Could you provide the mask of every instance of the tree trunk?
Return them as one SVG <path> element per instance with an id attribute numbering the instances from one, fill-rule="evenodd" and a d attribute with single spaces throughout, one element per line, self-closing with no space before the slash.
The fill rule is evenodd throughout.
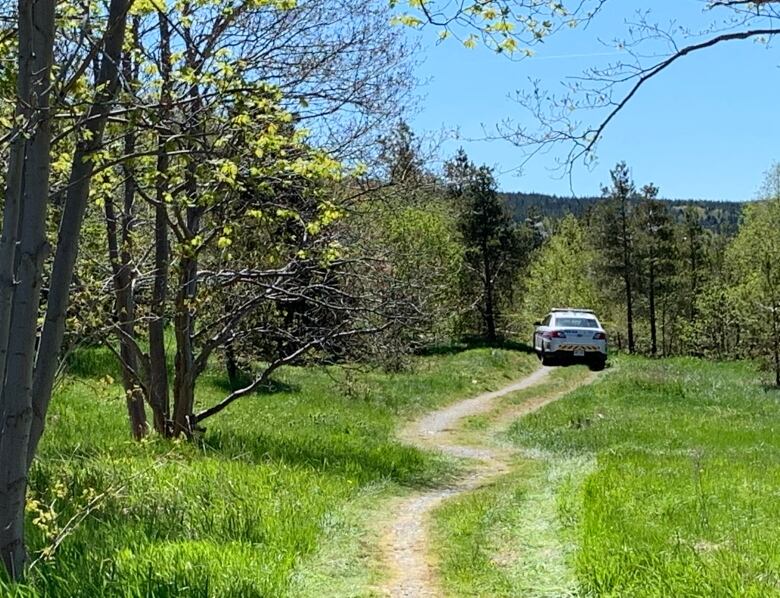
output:
<path id="1" fill-rule="evenodd" d="M 635 345 L 633 321 L 633 298 L 631 278 L 633 271 L 631 259 L 627 208 L 626 205 L 627 198 L 623 198 L 621 204 L 621 221 L 622 233 L 623 255 L 623 269 L 626 297 L 626 306 L 628 351 L 632 355 L 635 351 Z"/>
<path id="2" fill-rule="evenodd" d="M 166 207 L 159 204 L 155 211 L 155 267 L 154 284 L 151 309 L 152 315 L 148 328 L 149 336 L 149 364 L 150 376 L 149 385 L 150 401 L 154 414 L 154 428 L 167 436 L 170 432 L 168 423 L 170 419 L 169 409 L 168 378 L 165 338 L 165 304 L 167 297 L 169 252 Z M 161 162 L 167 162 L 167 156 L 162 161 L 158 156 L 158 167 Z M 164 195 L 158 189 L 158 196 Z M 162 177 L 164 171 L 158 171 Z"/>
<path id="3" fill-rule="evenodd" d="M 150 349 L 149 350 L 149 399 L 153 410 L 155 430 L 166 436 L 171 434 L 167 363 L 165 343 L 165 306 L 167 299 L 167 294 L 169 271 L 169 252 L 168 223 L 166 201 L 168 193 L 168 172 L 170 164 L 166 136 L 161 134 L 158 138 L 157 167 L 157 175 L 155 195 L 155 265 L 154 284 L 151 309 L 152 315 L 148 328 Z M 168 20 L 166 15 L 159 13 L 158 17 L 161 53 L 160 61 L 162 82 L 161 95 L 161 109 L 167 112 L 170 101 L 170 73 L 171 69 L 170 36 Z"/>
<path id="4" fill-rule="evenodd" d="M 651 335 L 651 353 L 654 358 L 657 354 L 657 327 L 656 316 L 655 293 L 655 287 L 656 283 L 655 278 L 655 266 L 652 258 L 649 267 L 649 303 Z"/>
<path id="5" fill-rule="evenodd" d="M 662 301 L 662 311 L 661 315 L 662 319 L 661 324 L 661 344 L 662 356 L 665 357 L 670 353 L 670 349 L 667 344 L 667 331 L 668 313 L 667 315 L 668 307 L 668 299 L 666 296 Z"/>
<path id="6" fill-rule="evenodd" d="M 489 343 L 494 343 L 497 338 L 495 318 L 494 292 L 492 274 L 489 261 L 487 244 L 483 243 L 482 252 L 483 250 L 483 269 L 485 297 L 484 316 L 486 331 L 486 338 Z"/>
<path id="7" fill-rule="evenodd" d="M 174 384 L 174 434 L 192 436 L 194 423 L 193 417 L 195 393 L 195 382 L 198 375 L 193 340 L 195 324 L 195 301 L 197 297 L 198 252 L 199 248 L 188 243 L 180 262 L 179 282 L 175 305 L 174 325 L 176 340 L 176 350 Z M 197 238 L 200 233 L 203 208 L 199 206 L 197 168 L 197 147 L 191 140 L 188 144 L 188 162 L 185 174 L 184 186 L 187 202 L 184 237 L 188 242 Z M 202 133 L 200 123 L 202 105 L 198 85 L 193 83 L 188 90 L 189 134 L 193 137 L 197 137 Z M 195 71 L 197 67 L 197 55 L 193 46 L 188 45 L 185 53 L 187 65 Z"/>
<path id="8" fill-rule="evenodd" d="M 112 268 L 115 300 L 115 314 L 123 385 L 125 392 L 131 432 L 135 439 L 142 439 L 146 434 L 147 428 L 144 404 L 144 394 L 139 361 L 135 345 L 135 302 L 133 286 L 132 265 L 130 253 L 132 216 L 135 187 L 132 170 L 124 165 L 125 182 L 121 242 L 118 238 L 117 229 L 117 219 L 112 198 L 108 196 L 105 201 L 105 211 L 109 256 Z M 130 154 L 135 143 L 133 133 L 127 133 L 125 140 L 125 152 Z"/>
<path id="9" fill-rule="evenodd" d="M 15 134 L 15 138 L 11 147 L 8 166 L 2 235 L 0 239 L 0 389 L 5 378 L 5 372 L 11 315 L 11 307 L 15 285 L 16 247 L 18 241 L 21 201 L 23 187 L 24 165 L 26 146 L 25 137 L 20 129 Z M 19 76 L 18 91 L 19 98 L 29 98 L 29 79 Z M 17 117 L 26 120 L 30 118 L 29 112 L 26 108 L 27 102 L 19 101 L 20 108 L 17 109 Z"/>
<path id="10" fill-rule="evenodd" d="M 625 276 L 626 303 L 627 333 L 628 352 L 632 355 L 635 351 L 635 344 L 633 322 L 633 298 L 631 281 L 629 276 Z"/>
<path id="11" fill-rule="evenodd" d="M 780 387 L 780 325 L 778 313 L 778 302 L 774 287 L 771 283 L 771 266 L 768 266 L 768 277 L 772 294 L 772 301 L 771 305 L 772 315 L 772 333 L 773 337 L 772 342 L 775 379 L 775 386 Z"/>
<path id="12" fill-rule="evenodd" d="M 175 361 L 174 388 L 174 430 L 176 435 L 191 435 L 191 417 L 194 407 L 194 384 L 195 358 L 192 340 L 194 318 L 191 299 L 194 299 L 197 263 L 191 256 L 182 260 L 179 290 L 176 301 L 176 314 L 174 320 L 177 351 Z"/>
<path id="13" fill-rule="evenodd" d="M 190 436 L 193 431 L 192 427 L 194 423 L 191 418 L 194 408 L 194 394 L 197 375 L 193 342 L 195 319 L 194 305 L 197 294 L 197 281 L 198 263 L 195 251 L 193 248 L 191 254 L 183 256 L 181 260 L 178 290 L 175 304 L 176 310 L 174 321 L 177 351 L 175 361 L 174 390 L 174 434 Z M 188 237 L 195 237 L 199 234 L 202 209 L 197 207 L 187 209 L 187 219 Z M 194 163 L 188 170 L 188 192 L 193 198 L 196 190 Z"/>
<path id="14" fill-rule="evenodd" d="M 235 352 L 234 341 L 229 341 L 225 347 L 225 353 L 226 371 L 231 392 L 232 391 L 237 391 L 241 386 L 241 372 Z"/>
<path id="15" fill-rule="evenodd" d="M 59 354 L 62 344 L 72 279 L 78 252 L 79 238 L 88 201 L 91 182 L 94 169 L 93 155 L 103 147 L 103 134 L 109 113 L 115 97 L 118 85 L 119 65 L 123 46 L 127 12 L 130 0 L 111 0 L 100 68 L 96 82 L 96 98 L 88 111 L 84 126 L 90 134 L 77 144 L 73 160 L 63 214 L 59 226 L 57 247 L 53 265 L 45 319 L 41 335 L 40 348 L 35 365 L 35 376 L 33 390 L 33 407 L 34 411 L 28 457 L 31 462 L 43 431 L 59 360 Z"/>
<path id="16" fill-rule="evenodd" d="M 780 341 L 778 327 L 777 307 L 773 306 L 773 346 L 774 358 L 775 380 L 775 385 L 780 388 Z"/>
<path id="17" fill-rule="evenodd" d="M 105 200 L 105 213 L 108 248 L 113 277 L 114 305 L 120 364 L 127 405 L 131 434 L 136 439 L 142 439 L 147 433 L 146 411 L 144 407 L 148 386 L 148 365 L 143 363 L 143 357 L 137 344 L 135 326 L 135 299 L 132 249 L 136 188 L 135 173 L 130 160 L 122 164 L 124 182 L 123 204 L 120 218 L 115 212 L 113 198 L 109 195 Z M 124 51 L 122 61 L 123 78 L 128 83 L 137 82 L 137 71 L 134 67 L 131 52 Z M 130 156 L 136 151 L 136 138 L 132 121 L 124 137 L 124 156 Z M 134 42 L 138 34 L 138 17 L 135 16 L 132 29 Z"/>
<path id="18" fill-rule="evenodd" d="M 698 290 L 698 259 L 696 243 L 692 229 L 689 233 L 689 244 L 691 255 L 691 292 L 689 318 L 691 322 L 696 321 L 696 297 Z"/>
<path id="19" fill-rule="evenodd" d="M 8 326 L 5 374 L 0 395 L 0 558 L 9 577 L 17 580 L 23 578 L 26 559 L 24 539 L 24 519 L 28 464 L 27 457 L 32 416 L 32 382 L 39 302 L 41 293 L 43 263 L 47 250 L 45 227 L 49 190 L 51 130 L 49 106 L 55 23 L 55 0 L 21 0 L 19 4 L 18 25 L 19 50 L 18 77 L 19 100 L 33 107 L 30 116 L 24 174 L 20 180 L 13 179 L 20 174 L 18 163 L 13 163 L 8 183 L 11 191 L 21 191 L 19 204 L 5 205 L 4 221 L 19 219 L 19 253 L 0 257 L 7 274 L 9 264 L 19 263 L 11 299 L 1 318 Z M 11 252 L 14 244 L 3 246 L 4 251 Z M 16 215 L 7 212 L 19 209 Z M 10 241 L 14 231 L 8 231 Z M 22 150 L 15 144 L 17 153 Z"/>

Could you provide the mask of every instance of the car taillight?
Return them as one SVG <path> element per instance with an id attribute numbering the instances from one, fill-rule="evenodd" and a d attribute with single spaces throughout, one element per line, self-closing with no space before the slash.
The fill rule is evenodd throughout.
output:
<path id="1" fill-rule="evenodd" d="M 548 331 L 542 334 L 543 338 L 549 339 L 552 338 L 566 338 L 566 335 L 561 331 Z"/>
<path id="2" fill-rule="evenodd" d="M 594 334 L 594 340 L 607 340 L 607 337 L 605 333 L 601 332 L 598 332 Z"/>

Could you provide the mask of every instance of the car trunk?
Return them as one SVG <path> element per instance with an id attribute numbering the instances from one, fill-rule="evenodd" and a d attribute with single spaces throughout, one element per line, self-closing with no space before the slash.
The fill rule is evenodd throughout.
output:
<path id="1" fill-rule="evenodd" d="M 566 339 L 560 339 L 559 350 L 572 351 L 599 351 L 599 346 L 593 336 L 600 331 L 592 328 L 578 328 L 568 327 L 560 330 L 566 335 Z"/>

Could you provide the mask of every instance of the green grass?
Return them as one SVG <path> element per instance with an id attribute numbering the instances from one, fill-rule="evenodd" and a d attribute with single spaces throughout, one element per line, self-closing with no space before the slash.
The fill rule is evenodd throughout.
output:
<path id="1" fill-rule="evenodd" d="M 557 494 L 562 539 L 572 538 L 578 548 L 568 563 L 576 577 L 578 592 L 584 596 L 780 596 L 780 394 L 763 388 L 761 378 L 750 364 L 712 363 L 691 359 L 657 361 L 622 357 L 616 370 L 598 384 L 580 389 L 561 401 L 516 423 L 510 433 L 517 446 L 536 449 L 546 463 L 589 458 L 595 460 L 595 470 L 565 485 Z"/>
<path id="2" fill-rule="evenodd" d="M 618 357 L 615 368 L 594 384 L 577 389 L 561 400 L 512 424 L 507 436 L 521 452 L 512 473 L 490 485 L 447 503 L 435 513 L 434 528 L 438 561 L 446 591 L 452 596 L 605 597 L 780 597 L 780 392 L 766 389 L 759 373 L 748 363 L 715 363 L 692 359 L 654 360 Z M 465 422 L 464 437 L 488 433 L 495 413 Z M 548 393 L 574 379 L 576 372 L 556 370 L 553 378 L 535 391 Z M 525 393 L 517 393 L 511 400 L 522 401 Z"/>
<path id="3" fill-rule="evenodd" d="M 557 598 L 574 595 L 576 581 L 567 564 L 574 547 L 573 541 L 563 535 L 559 514 L 564 505 L 557 505 L 558 496 L 576 479 L 582 477 L 591 465 L 589 458 L 558 459 L 550 461 L 520 456 L 515 462 L 511 474 L 470 493 L 446 502 L 434 513 L 433 530 L 436 548 L 435 555 L 445 591 L 454 596 Z M 541 397 L 552 397 L 572 389 L 588 375 L 585 367 L 556 368 L 543 383 L 515 393 L 502 399 L 494 411 L 484 415 L 470 417 L 462 425 L 461 441 L 473 444 L 490 444 L 506 442 L 502 435 L 496 438 L 495 423 L 507 409 Z"/>
<path id="4" fill-rule="evenodd" d="M 244 399 L 207 423 L 207 432 L 197 443 L 170 442 L 155 438 L 141 444 L 130 441 L 121 390 L 107 375 L 118 377 L 111 361 L 94 349 L 73 356 L 70 375 L 57 390 L 40 456 L 31 473 L 27 535 L 32 558 L 37 560 L 26 585 L 4 593 L 28 596 L 155 596 L 278 596 L 306 594 L 309 582 L 328 595 L 328 581 L 315 572 L 331 545 L 355 534 L 349 523 L 355 511 L 394 491 L 437 483 L 451 473 L 451 466 L 441 459 L 395 442 L 394 433 L 399 423 L 435 407 L 518 378 L 535 367 L 535 357 L 521 352 L 485 348 L 416 358 L 412 371 L 397 374 L 332 368 L 288 368 L 279 372 L 273 391 Z M 221 373 L 211 369 L 198 387 L 198 401 L 208 404 L 224 396 L 226 383 Z M 42 553 L 65 526 L 70 530 L 54 554 L 48 558 Z"/>
<path id="5" fill-rule="evenodd" d="M 506 441 L 503 437 L 494 439 L 494 435 L 483 434 L 495 426 L 497 418 L 501 418 L 507 410 L 524 404 L 530 400 L 557 395 L 567 392 L 574 388 L 587 376 L 589 371 L 586 366 L 574 365 L 554 369 L 541 384 L 534 385 L 501 398 L 495 407 L 487 413 L 466 417 L 460 427 L 466 438 L 478 443 L 494 440 Z M 477 437 L 469 433 L 479 433 Z"/>
<path id="6" fill-rule="evenodd" d="M 557 496 L 574 479 L 589 470 L 589 461 L 572 459 L 551 463 L 529 460 L 520 460 L 510 474 L 487 486 L 447 503 L 436 512 L 434 531 L 438 541 L 438 561 L 444 585 L 453 596 L 556 598 L 576 596 L 576 579 L 567 563 L 576 545 L 562 533 Z"/>

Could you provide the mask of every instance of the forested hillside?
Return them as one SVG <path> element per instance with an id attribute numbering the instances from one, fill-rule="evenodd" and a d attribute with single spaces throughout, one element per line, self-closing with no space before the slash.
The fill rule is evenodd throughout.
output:
<path id="1" fill-rule="evenodd" d="M 596 196 L 576 198 L 536 193 L 512 192 L 503 192 L 502 196 L 505 200 L 515 220 L 522 221 L 528 218 L 561 218 L 568 214 L 578 217 L 586 217 L 601 197 Z M 707 230 L 722 234 L 731 235 L 735 233 L 739 225 L 744 203 L 735 202 L 702 200 L 660 199 L 668 204 L 671 212 L 678 223 L 683 221 L 686 208 L 694 207 L 699 215 L 700 224 Z"/>

